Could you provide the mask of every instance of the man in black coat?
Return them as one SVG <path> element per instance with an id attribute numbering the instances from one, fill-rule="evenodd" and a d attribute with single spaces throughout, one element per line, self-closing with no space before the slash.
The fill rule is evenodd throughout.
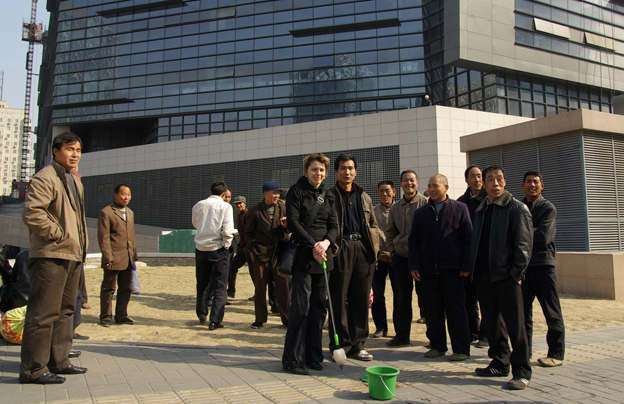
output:
<path id="1" fill-rule="evenodd" d="M 465 279 L 464 284 L 464 288 L 466 300 L 466 308 L 471 336 L 471 341 L 478 341 L 475 346 L 478 348 L 484 348 L 489 346 L 487 338 L 485 321 L 480 316 L 475 284 L 469 279 Z M 483 186 L 482 173 L 478 166 L 471 165 L 465 171 L 465 180 L 468 186 L 466 192 L 456 200 L 467 205 L 470 216 L 471 222 L 474 220 L 474 215 L 476 210 L 483 200 L 488 196 Z"/>
<path id="2" fill-rule="evenodd" d="M 562 365 L 565 351 L 565 330 L 559 298 L 557 290 L 555 268 L 556 248 L 554 242 L 556 231 L 556 219 L 557 211 L 554 205 L 542 196 L 544 186 L 541 173 L 537 171 L 529 171 L 524 174 L 523 187 L 526 196 L 523 200 L 531 212 L 533 223 L 533 248 L 531 258 L 522 287 L 524 302 L 525 321 L 529 346 L 529 351 L 531 355 L 533 330 L 532 309 L 533 300 L 537 297 L 547 322 L 548 329 L 547 336 L 548 352 L 547 357 L 537 359 L 540 365 L 546 367 L 553 367 Z"/>
<path id="3" fill-rule="evenodd" d="M 428 185 L 429 201 L 415 211 L 409 237 L 409 268 L 414 279 L 422 282 L 424 297 L 427 303 L 425 307 L 431 348 L 424 357 L 433 358 L 445 355 L 447 349 L 445 323 L 445 317 L 448 318 L 448 329 L 453 350 L 450 360 L 455 361 L 467 360 L 470 356 L 470 335 L 465 305 L 463 281 L 469 274 L 470 241 L 472 234 L 472 227 L 467 206 L 447 197 L 448 178 L 440 173 L 430 178 Z"/>
<path id="4" fill-rule="evenodd" d="M 514 377 L 508 384 L 509 389 L 520 390 L 528 386 L 531 376 L 528 342 L 526 332 L 521 284 L 530 259 L 533 240 L 532 218 L 527 206 L 515 199 L 505 188 L 506 182 L 504 169 L 499 166 L 490 166 L 483 171 L 484 185 L 488 196 L 476 210 L 473 226 L 470 261 L 481 309 L 487 325 L 488 339 L 490 343 L 489 356 L 492 360 L 486 368 L 476 368 L 476 375 L 487 377 L 501 377 L 509 375 L 510 367 Z M 510 339 L 514 351 L 510 350 L 508 339 Z"/>

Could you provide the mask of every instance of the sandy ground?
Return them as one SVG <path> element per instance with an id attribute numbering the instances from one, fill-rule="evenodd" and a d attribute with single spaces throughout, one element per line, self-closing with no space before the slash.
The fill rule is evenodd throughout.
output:
<path id="1" fill-rule="evenodd" d="M 97 268 L 86 269 L 87 287 L 91 309 L 82 311 L 83 321 L 77 332 L 90 336 L 92 340 L 160 343 L 231 347 L 253 347 L 278 348 L 283 346 L 285 331 L 278 316 L 269 316 L 269 320 L 263 329 L 253 330 L 249 327 L 254 320 L 254 304 L 247 299 L 253 295 L 253 288 L 247 267 L 241 268 L 238 278 L 236 298 L 230 300 L 232 304 L 227 306 L 223 323 L 226 327 L 211 332 L 206 325 L 200 325 L 195 314 L 195 267 L 139 267 L 141 294 L 132 296 L 128 310 L 129 316 L 137 322 L 133 325 L 116 325 L 106 328 L 99 326 L 99 293 L 103 270 Z M 566 329 L 572 331 L 624 325 L 624 302 L 562 295 L 561 300 Z M 535 336 L 542 335 L 546 333 L 546 324 L 539 304 L 536 300 L 534 308 Z M 425 326 L 414 322 L 412 326 L 412 345 L 426 345 Z M 389 348 L 384 344 L 389 338 L 370 339 L 365 346 L 371 349 Z M 390 329 L 389 337 L 394 335 L 391 319 L 391 290 L 388 280 L 386 291 L 386 300 L 390 305 L 387 309 Z M 324 346 L 328 345 L 328 333 L 324 330 Z M 414 313 L 418 313 L 417 303 L 413 298 Z M 370 318 L 371 333 L 376 329 Z"/>

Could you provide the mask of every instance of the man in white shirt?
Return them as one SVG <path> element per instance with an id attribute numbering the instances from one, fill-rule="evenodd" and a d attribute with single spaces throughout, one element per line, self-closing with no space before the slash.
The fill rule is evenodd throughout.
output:
<path id="1" fill-rule="evenodd" d="M 198 230 L 194 240 L 196 244 L 196 277 L 197 293 L 196 312 L 201 324 L 205 324 L 208 311 L 206 301 L 209 285 L 214 294 L 210 315 L 209 329 L 213 330 L 223 327 L 222 323 L 227 296 L 227 287 L 229 267 L 229 248 L 232 242 L 234 233 L 233 218 L 233 213 L 231 205 L 225 201 L 227 187 L 224 181 L 215 181 L 211 186 L 211 196 L 195 204 L 192 210 L 192 225 Z"/>

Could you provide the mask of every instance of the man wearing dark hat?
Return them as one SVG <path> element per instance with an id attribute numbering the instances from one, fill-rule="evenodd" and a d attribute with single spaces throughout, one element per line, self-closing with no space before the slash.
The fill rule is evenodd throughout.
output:
<path id="1" fill-rule="evenodd" d="M 253 267 L 253 276 L 255 287 L 255 322 L 250 326 L 254 329 L 262 328 L 268 317 L 266 297 L 270 273 L 272 272 L 276 290 L 276 298 L 281 319 L 283 324 L 287 326 L 290 303 L 287 279 L 278 275 L 276 270 L 277 252 L 277 245 L 279 241 L 287 239 L 286 207 L 284 202 L 280 200 L 281 189 L 276 182 L 268 182 L 263 185 L 264 200 L 249 209 L 245 219 L 245 230 L 244 235 L 249 255 L 250 263 Z"/>
<path id="2" fill-rule="evenodd" d="M 245 217 L 248 211 L 246 198 L 243 196 L 236 196 L 233 201 L 234 206 L 238 212 L 237 225 L 238 234 L 236 234 L 234 238 L 237 243 L 236 253 L 231 261 L 229 276 L 227 293 L 229 298 L 235 298 L 236 288 L 236 281 L 238 270 L 245 264 L 249 262 L 247 255 L 247 249 L 244 235 L 245 223 Z M 253 273 L 252 266 L 249 264 L 249 271 L 253 283 Z"/>

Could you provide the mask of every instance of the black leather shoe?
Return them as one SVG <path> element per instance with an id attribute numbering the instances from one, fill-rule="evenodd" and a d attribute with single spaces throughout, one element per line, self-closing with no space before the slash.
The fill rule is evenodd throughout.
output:
<path id="1" fill-rule="evenodd" d="M 133 321 L 130 317 L 126 317 L 118 321 L 116 319 L 116 323 L 121 324 L 125 324 L 129 325 L 134 324 L 134 319 Z"/>
<path id="2" fill-rule="evenodd" d="M 59 376 L 50 372 L 45 372 L 40 376 L 36 379 L 27 381 L 20 380 L 20 383 L 47 384 L 60 384 L 65 382 L 66 378 L 62 376 Z"/>
<path id="3" fill-rule="evenodd" d="M 306 364 L 308 368 L 309 368 L 312 370 L 319 371 L 323 370 L 323 366 L 321 363 L 317 362 L 307 362 Z"/>
<path id="4" fill-rule="evenodd" d="M 60 371 L 53 373 L 66 375 L 75 374 L 84 374 L 86 373 L 88 369 L 84 367 L 78 367 L 73 365 L 69 365 L 68 367 Z"/>
<path id="5" fill-rule="evenodd" d="M 91 337 L 87 336 L 81 335 L 77 333 L 74 333 L 73 335 L 73 339 L 82 340 L 87 340 Z"/>
<path id="6" fill-rule="evenodd" d="M 81 355 L 81 351 L 77 350 L 71 350 L 68 356 L 70 358 L 76 358 L 80 356 Z"/>
<path id="7" fill-rule="evenodd" d="M 298 375 L 309 375 L 309 371 L 306 369 L 302 367 L 287 366 L 285 365 L 284 364 L 283 368 L 285 371 Z"/>
<path id="8" fill-rule="evenodd" d="M 410 345 L 410 341 L 409 340 L 401 339 L 394 337 L 389 341 L 387 342 L 387 346 L 396 347 L 404 346 L 408 346 Z"/>
<path id="9" fill-rule="evenodd" d="M 219 328 L 223 328 L 224 327 L 222 323 L 209 322 L 209 330 L 214 330 Z"/>
<path id="10" fill-rule="evenodd" d="M 205 316 L 200 316 L 199 319 L 200 324 L 202 325 L 206 324 L 207 321 Z"/>
<path id="11" fill-rule="evenodd" d="M 103 321 L 102 319 L 100 325 L 104 327 L 108 327 L 112 326 L 112 321 L 109 319 L 104 319 Z"/>

